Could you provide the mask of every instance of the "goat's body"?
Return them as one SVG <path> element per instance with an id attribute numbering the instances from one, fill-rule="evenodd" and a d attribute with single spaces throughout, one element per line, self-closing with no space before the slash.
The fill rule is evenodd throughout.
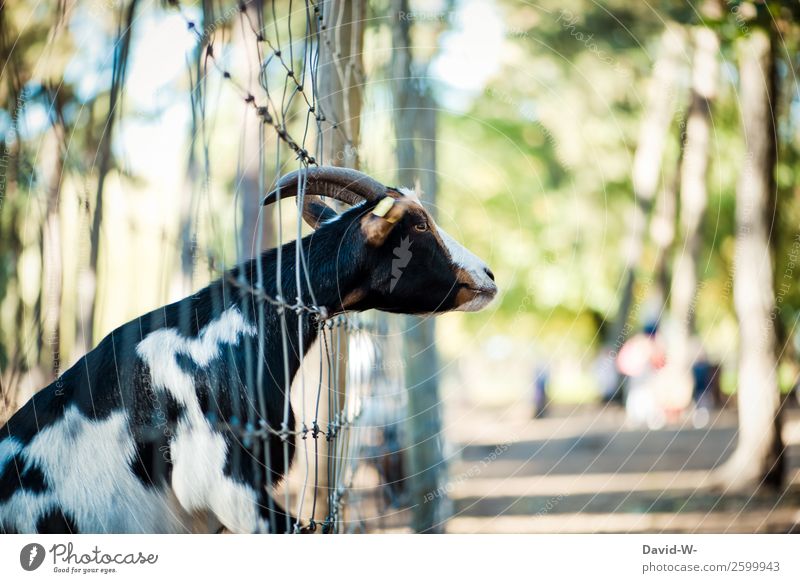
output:
<path id="1" fill-rule="evenodd" d="M 245 448 L 236 435 L 221 426 L 248 418 L 260 418 L 254 399 L 256 378 L 244 361 L 257 358 L 258 338 L 253 309 L 223 299 L 234 290 L 217 282 L 195 295 L 122 325 L 48 387 L 40 391 L 11 418 L 0 434 L 0 532 L 184 532 L 212 530 L 222 526 L 236 532 L 269 531 L 268 512 L 276 507 L 265 491 L 257 491 L 257 485 L 267 484 L 263 451 Z M 263 382 L 268 422 L 278 429 L 283 419 L 284 366 L 276 312 L 267 312 Z M 278 482 L 291 461 L 294 445 L 287 445 L 290 459 L 285 459 L 283 445 L 276 436 L 269 439 L 271 478 Z M 290 376 L 298 367 L 296 316 L 288 312 Z M 313 341 L 313 328 L 307 324 L 306 343 Z M 295 428 L 290 414 L 288 430 Z"/>

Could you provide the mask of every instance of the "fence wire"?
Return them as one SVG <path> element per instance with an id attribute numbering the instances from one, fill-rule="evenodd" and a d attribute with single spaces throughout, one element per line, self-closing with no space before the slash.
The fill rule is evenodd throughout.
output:
<path id="1" fill-rule="evenodd" d="M 277 487 L 272 471 L 263 472 L 260 487 L 269 494 L 277 490 L 287 514 L 278 517 L 275 508 L 269 508 L 271 518 L 279 524 L 277 530 L 289 532 L 361 532 L 398 524 L 390 518 L 402 505 L 402 418 L 404 409 L 401 345 L 387 320 L 373 313 L 360 318 L 352 313 L 328 317 L 325 307 L 317 304 L 305 254 L 295 253 L 294 282 L 284 281 L 282 244 L 303 238 L 301 209 L 304 185 L 299 190 L 293 227 L 291 234 L 281 219 L 288 202 L 278 200 L 275 234 L 277 294 L 266 293 L 262 263 L 255 260 L 255 281 L 217 269 L 219 275 L 227 274 L 223 284 L 240 295 L 242 313 L 255 304 L 258 329 L 257 354 L 245 354 L 246 404 L 234 397 L 232 422 L 223 425 L 247 451 L 255 453 L 266 468 L 273 468 L 276 439 L 282 450 L 284 483 Z M 270 191 L 280 176 L 292 170 L 337 162 L 323 159 L 327 140 L 332 134 L 352 152 L 358 150 L 345 125 L 324 109 L 319 92 L 321 51 L 339 56 L 344 44 L 357 40 L 343 37 L 325 23 L 323 11 L 346 3 L 250 2 L 228 5 L 206 0 L 202 6 L 202 19 L 176 0 L 169 3 L 178 10 L 199 45 L 197 74 L 190 72 L 196 129 L 202 142 L 206 186 L 211 182 L 211 138 L 219 112 L 210 104 L 209 83 L 218 81 L 236 91 L 242 108 L 254 110 L 258 131 L 258 152 L 248 152 L 240 143 L 239 158 L 258 156 L 258 187 L 261 197 Z M 284 405 L 280 424 L 269 423 L 264 382 L 273 372 L 265 369 L 267 350 L 282 351 Z M 224 54 L 232 41 L 226 31 L 243 39 L 259 57 L 247 79 L 239 78 Z M 297 332 L 299 354 L 306 354 L 303 329 L 309 325 L 316 327 L 317 350 L 310 350 L 293 383 L 289 375 L 293 332 Z M 326 74 L 336 74 L 344 87 L 351 78 L 363 87 L 364 73 L 357 67 L 334 58 Z M 281 331 L 281 347 L 265 346 L 265 326 L 275 324 L 274 313 Z M 255 241 L 261 241 L 269 208 L 259 212 Z M 238 257 L 248 256 L 242 244 L 237 221 Z M 296 422 L 292 426 L 290 404 L 294 401 Z M 232 459 L 238 471 L 248 460 Z M 298 291 L 293 298 L 284 293 L 286 287 Z M 340 23 L 340 17 L 332 13 L 328 22 Z M 361 27 L 353 27 L 354 34 L 363 34 Z M 304 289 L 312 301 L 304 301 Z M 294 451 L 294 467 L 289 466 Z"/>

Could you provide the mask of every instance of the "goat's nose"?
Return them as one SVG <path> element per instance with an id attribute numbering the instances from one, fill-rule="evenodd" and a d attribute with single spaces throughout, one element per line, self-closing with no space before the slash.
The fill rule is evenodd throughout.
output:
<path id="1" fill-rule="evenodd" d="M 484 270 L 487 276 L 493 281 L 495 281 L 495 277 L 493 273 L 490 268 L 486 267 L 484 267 Z"/>

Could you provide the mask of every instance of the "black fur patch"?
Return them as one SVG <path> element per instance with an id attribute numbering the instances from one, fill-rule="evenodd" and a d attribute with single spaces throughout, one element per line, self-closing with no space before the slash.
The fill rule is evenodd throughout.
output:
<path id="1" fill-rule="evenodd" d="M 25 446 L 41 431 L 62 419 L 67 408 L 75 407 L 84 417 L 93 420 L 103 420 L 108 418 L 110 414 L 121 409 L 124 401 L 121 388 L 125 386 L 128 380 L 123 368 L 117 368 L 116 355 L 125 351 L 120 339 L 112 334 L 102 340 L 99 345 L 52 383 L 37 393 L 15 414 L 10 418 L 0 434 L 3 437 L 11 436 Z M 97 380 L 102 378 L 102 384 Z"/>
<path id="2" fill-rule="evenodd" d="M 50 510 L 37 521 L 36 528 L 36 532 L 42 534 L 78 534 L 79 531 L 73 520 L 69 515 L 58 508 L 55 508 Z"/>
<path id="3" fill-rule="evenodd" d="M 144 363 L 138 362 L 133 377 L 133 401 L 131 405 L 130 429 L 134 439 L 135 453 L 130 465 L 131 472 L 147 487 L 159 487 L 170 482 L 172 470 L 171 443 L 175 427 L 179 419 L 184 413 L 184 409 L 168 391 L 155 390 L 152 385 L 149 371 Z"/>
<path id="4" fill-rule="evenodd" d="M 4 503 L 10 499 L 21 486 L 20 482 L 19 473 L 22 469 L 22 464 L 20 458 L 16 455 L 8 459 L 3 470 L 0 474 L 0 504 Z"/>
<path id="5" fill-rule="evenodd" d="M 48 486 L 45 477 L 41 471 L 34 463 L 27 462 L 18 454 L 11 457 L 7 462 L 3 472 L 0 476 L 0 503 L 3 503 L 10 499 L 17 490 L 22 489 L 34 494 L 39 494 L 48 490 Z"/>
<path id="6" fill-rule="evenodd" d="M 130 470 L 142 484 L 148 487 L 161 487 L 170 483 L 173 466 L 171 455 L 171 447 L 167 438 L 163 437 L 158 439 L 135 441 L 135 453 L 130 465 Z"/>
<path id="7" fill-rule="evenodd" d="M 34 463 L 29 463 L 20 476 L 20 484 L 23 489 L 34 494 L 38 494 L 48 491 L 48 486 L 45 477 L 41 470 Z"/>

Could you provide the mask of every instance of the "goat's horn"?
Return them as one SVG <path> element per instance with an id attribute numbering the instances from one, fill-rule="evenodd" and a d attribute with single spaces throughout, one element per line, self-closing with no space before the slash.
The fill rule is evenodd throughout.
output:
<path id="1" fill-rule="evenodd" d="M 284 176 L 280 179 L 276 188 L 265 197 L 263 205 L 273 204 L 277 200 L 279 188 L 281 198 L 297 196 L 298 192 L 299 181 L 305 176 L 306 180 L 305 197 L 312 196 L 326 196 L 351 205 L 357 204 L 363 201 L 375 201 L 385 196 L 386 187 L 371 177 L 361 172 L 347 168 L 326 166 L 322 167 L 311 167 L 307 169 L 294 171 Z"/>
<path id="2" fill-rule="evenodd" d="M 355 205 L 365 200 L 372 201 L 383 197 L 386 191 L 386 187 L 366 174 L 347 168 L 326 166 L 309 168 L 291 172 L 280 179 L 276 188 L 266 196 L 262 204 L 267 205 L 275 202 L 280 191 L 280 199 L 298 196 L 300 182 L 305 176 L 306 184 L 303 200 L 302 216 L 315 229 L 322 223 L 336 216 L 336 212 L 324 203 L 319 197 L 324 196 L 335 199 L 350 205 Z"/>

